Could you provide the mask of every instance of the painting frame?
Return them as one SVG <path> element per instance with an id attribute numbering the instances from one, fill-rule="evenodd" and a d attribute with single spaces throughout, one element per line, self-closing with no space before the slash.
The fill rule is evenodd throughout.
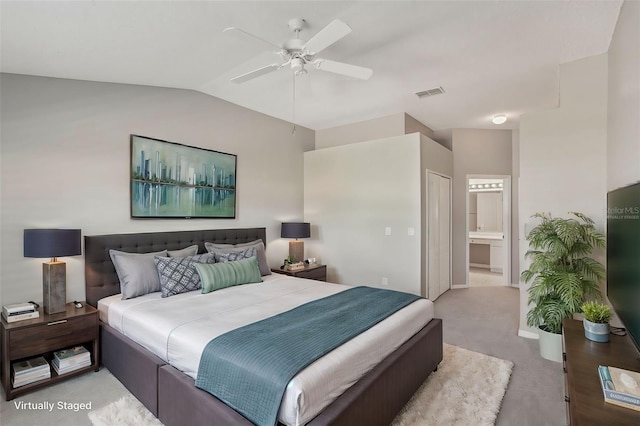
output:
<path id="1" fill-rule="evenodd" d="M 237 155 L 139 135 L 130 134 L 130 218 L 138 219 L 235 219 L 237 212 Z"/>

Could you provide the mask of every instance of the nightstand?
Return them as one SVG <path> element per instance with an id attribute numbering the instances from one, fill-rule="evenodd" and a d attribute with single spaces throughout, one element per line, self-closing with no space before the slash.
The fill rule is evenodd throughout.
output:
<path id="1" fill-rule="evenodd" d="M 76 308 L 73 303 L 67 303 L 65 312 L 50 314 L 45 314 L 41 307 L 39 318 L 8 323 L 3 318 L 1 322 L 2 383 L 7 401 L 31 391 L 78 375 L 92 370 L 99 371 L 99 343 L 98 339 L 99 331 L 98 311 L 91 306 L 84 304 L 82 308 Z M 36 357 L 42 355 L 51 364 L 52 351 L 83 344 L 91 354 L 91 365 L 59 376 L 51 366 L 51 377 L 43 380 L 15 388 L 11 385 L 11 365 L 14 361 Z"/>
<path id="2" fill-rule="evenodd" d="M 292 271 L 277 268 L 271 269 L 271 271 L 277 273 L 300 278 L 313 279 L 313 280 L 326 281 L 326 265 L 312 264 L 308 265 L 305 265 L 305 268 L 300 270 Z"/>

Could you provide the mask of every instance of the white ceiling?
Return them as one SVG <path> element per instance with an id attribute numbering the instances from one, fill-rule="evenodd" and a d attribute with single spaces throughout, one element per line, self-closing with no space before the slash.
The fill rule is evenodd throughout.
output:
<path id="1" fill-rule="evenodd" d="M 278 44 L 293 36 L 286 23 L 293 17 L 303 17 L 308 25 L 300 35 L 305 41 L 335 18 L 345 21 L 354 31 L 317 56 L 374 69 L 373 78 L 364 82 L 313 69 L 298 84 L 295 123 L 317 130 L 405 111 L 434 130 L 457 128 L 517 128 L 521 113 L 555 107 L 558 101 L 558 64 L 607 52 L 622 1 L 391 1 L 367 2 L 309 1 L 295 2 L 245 2 L 63 1 L 41 2 L 1 0 L 1 72 L 198 90 L 286 121 L 293 121 L 292 72 L 286 68 L 239 85 L 229 82 L 229 78 L 274 62 L 277 56 L 263 50 L 262 44 L 242 41 L 222 33 L 225 27 L 236 26 Z M 441 86 L 446 90 L 444 94 L 420 99 L 413 93 Z M 505 113 L 509 120 L 501 127 L 490 123 L 491 115 Z"/>

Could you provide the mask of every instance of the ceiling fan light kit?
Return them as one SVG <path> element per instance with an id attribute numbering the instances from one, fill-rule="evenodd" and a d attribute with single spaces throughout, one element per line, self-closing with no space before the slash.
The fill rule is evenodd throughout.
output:
<path id="1" fill-rule="evenodd" d="M 316 69 L 367 81 L 374 74 L 371 69 L 345 63 L 316 58 L 316 54 L 343 38 L 351 32 L 351 28 L 345 23 L 336 19 L 331 22 L 305 43 L 298 35 L 306 24 L 305 20 L 301 18 L 295 18 L 289 21 L 288 26 L 296 34 L 295 38 L 287 40 L 280 46 L 251 33 L 236 27 L 225 28 L 224 32 L 234 33 L 265 44 L 271 48 L 275 46 L 279 49 L 276 54 L 280 56 L 282 63 L 267 65 L 232 78 L 231 81 L 235 83 L 242 83 L 288 66 L 296 75 L 307 74 L 306 65 L 311 65 Z"/>

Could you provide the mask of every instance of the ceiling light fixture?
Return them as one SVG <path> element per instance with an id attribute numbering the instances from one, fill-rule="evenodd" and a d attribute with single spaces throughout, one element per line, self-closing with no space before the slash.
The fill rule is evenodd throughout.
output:
<path id="1" fill-rule="evenodd" d="M 507 119 L 506 115 L 502 114 L 498 115 L 494 115 L 492 118 L 492 122 L 497 125 L 505 123 L 507 120 Z"/>

